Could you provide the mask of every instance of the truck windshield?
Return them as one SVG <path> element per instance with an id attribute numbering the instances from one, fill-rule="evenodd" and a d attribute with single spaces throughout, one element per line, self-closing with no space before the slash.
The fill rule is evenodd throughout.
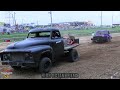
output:
<path id="1" fill-rule="evenodd" d="M 98 31 L 97 30 L 96 35 L 99 35 L 110 34 L 106 31 Z"/>
<path id="2" fill-rule="evenodd" d="M 28 34 L 28 38 L 36 38 L 39 37 L 37 38 L 44 37 L 50 37 L 50 32 L 33 32 Z"/>

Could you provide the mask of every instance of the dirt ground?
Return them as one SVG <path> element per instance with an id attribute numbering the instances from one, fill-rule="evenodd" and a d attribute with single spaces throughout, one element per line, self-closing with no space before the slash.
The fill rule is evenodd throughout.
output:
<path id="1" fill-rule="evenodd" d="M 120 34 L 118 33 L 119 34 L 115 33 L 117 34 L 112 34 L 113 38 L 111 42 L 102 44 L 95 44 L 91 43 L 90 36 L 84 37 L 80 37 L 80 46 L 79 46 L 76 48 L 78 52 L 80 57 L 78 61 L 73 63 L 67 62 L 67 60 L 62 60 L 56 63 L 52 68 L 50 72 L 51 73 L 77 73 L 79 74 L 79 78 L 77 79 L 120 79 Z M 13 73 L 10 77 L 10 79 L 42 79 L 40 74 L 36 73 L 34 70 L 34 69 L 29 68 L 27 69 L 23 69 L 19 71 L 13 71 Z M 9 43 L 7 42 L 6 44 L 5 42 L 0 44 L 0 50 L 4 49 Z"/>

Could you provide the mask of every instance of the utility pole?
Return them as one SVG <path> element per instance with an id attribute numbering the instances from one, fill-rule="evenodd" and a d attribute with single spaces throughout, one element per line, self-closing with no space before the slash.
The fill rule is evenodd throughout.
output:
<path id="1" fill-rule="evenodd" d="M 112 28 L 113 26 L 113 12 L 112 14 Z"/>
<path id="2" fill-rule="evenodd" d="M 14 11 L 14 25 L 16 25 L 16 21 L 15 16 L 16 13 Z"/>
<path id="3" fill-rule="evenodd" d="M 7 16 L 8 20 L 8 22 L 11 26 L 11 19 L 13 19 L 13 13 L 12 15 L 13 11 L 8 11 L 8 18 Z"/>
<path id="4" fill-rule="evenodd" d="M 101 12 L 101 28 L 102 26 L 102 10 Z"/>
<path id="5" fill-rule="evenodd" d="M 8 20 L 8 22 L 11 26 L 11 20 L 12 16 L 11 15 L 11 11 L 8 11 L 8 18 L 7 16 Z"/>
<path id="6" fill-rule="evenodd" d="M 14 17 L 12 13 L 12 16 L 13 24 L 14 26 Z"/>
<path id="7" fill-rule="evenodd" d="M 16 25 L 16 15 L 15 17 L 16 13 L 14 11 L 14 20 L 15 30 L 18 31 L 18 25 Z"/>
<path id="8" fill-rule="evenodd" d="M 8 14 L 9 12 L 9 18 L 8 16 L 9 20 L 9 25 L 10 23 L 10 17 L 11 19 L 10 14 L 11 14 L 9 10 Z"/>
<path id="9" fill-rule="evenodd" d="M 52 11 L 50 11 L 49 14 L 50 14 L 51 22 L 51 29 L 52 27 Z"/>

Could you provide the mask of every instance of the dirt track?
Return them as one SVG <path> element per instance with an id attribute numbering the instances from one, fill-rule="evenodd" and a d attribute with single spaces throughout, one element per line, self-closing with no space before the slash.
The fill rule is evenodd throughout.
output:
<path id="1" fill-rule="evenodd" d="M 79 79 L 110 79 L 119 78 L 120 80 L 120 34 L 114 34 L 112 35 L 113 37 L 112 42 L 101 44 L 92 44 L 89 36 L 87 37 L 81 37 L 80 39 L 81 45 L 76 48 L 78 51 L 80 55 L 80 57 L 79 61 L 72 63 L 68 62 L 65 60 L 57 62 L 55 66 L 54 65 L 50 73 L 78 73 L 79 75 Z M 41 75 L 37 73 L 32 69 L 23 69 L 20 71 L 14 71 L 12 75 L 11 76 L 12 79 L 40 79 L 41 77 Z M 0 47 L 0 51 L 3 47 L 4 48 L 9 44 L 4 43 L 2 44 L 0 44 L 2 47 Z"/>

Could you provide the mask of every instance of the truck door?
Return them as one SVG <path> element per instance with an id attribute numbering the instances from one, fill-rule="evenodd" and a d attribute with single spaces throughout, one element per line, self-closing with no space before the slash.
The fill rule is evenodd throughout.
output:
<path id="1" fill-rule="evenodd" d="M 52 34 L 53 32 L 51 40 L 52 45 L 51 45 L 54 51 L 55 55 L 55 56 L 59 56 L 63 54 L 64 52 L 64 46 L 63 39 L 62 39 L 59 31 L 53 31 Z"/>

